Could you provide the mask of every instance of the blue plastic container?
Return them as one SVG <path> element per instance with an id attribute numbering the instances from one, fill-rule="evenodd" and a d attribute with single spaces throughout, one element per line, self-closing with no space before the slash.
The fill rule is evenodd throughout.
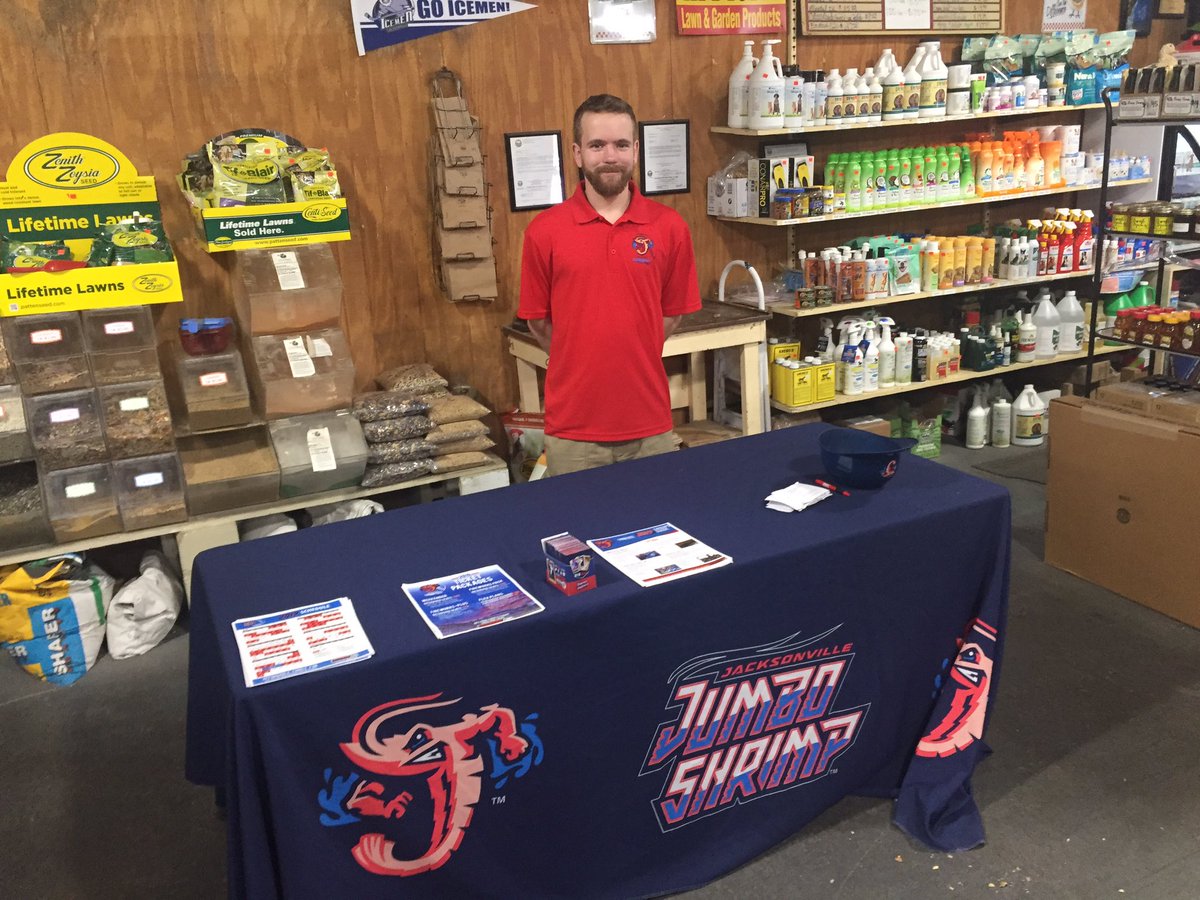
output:
<path id="1" fill-rule="evenodd" d="M 915 446 L 917 440 L 909 438 L 894 439 L 858 429 L 834 428 L 821 433 L 818 440 L 822 463 L 827 473 L 839 487 L 850 487 L 864 489 L 882 487 L 895 474 L 901 454 Z"/>

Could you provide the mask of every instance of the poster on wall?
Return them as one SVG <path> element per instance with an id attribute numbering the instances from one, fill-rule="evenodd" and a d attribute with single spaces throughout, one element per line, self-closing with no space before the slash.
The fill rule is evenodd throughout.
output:
<path id="1" fill-rule="evenodd" d="M 1087 10 L 1087 0 L 1043 0 L 1042 32 L 1046 32 L 1074 30 L 1084 28 Z"/>
<path id="2" fill-rule="evenodd" d="M 683 35 L 778 33 L 787 28 L 787 0 L 676 0 L 677 22 L 677 33 Z"/>
<path id="3" fill-rule="evenodd" d="M 640 43 L 654 42 L 656 36 L 656 16 L 654 0 L 588 0 L 590 39 L 592 44 Z"/>
<path id="4" fill-rule="evenodd" d="M 359 56 L 385 47 L 460 27 L 506 16 L 510 14 L 536 8 L 535 4 L 518 0 L 349 0 Z"/>

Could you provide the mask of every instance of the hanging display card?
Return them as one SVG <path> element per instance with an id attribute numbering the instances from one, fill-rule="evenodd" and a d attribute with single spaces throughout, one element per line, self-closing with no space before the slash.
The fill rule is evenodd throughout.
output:
<path id="1" fill-rule="evenodd" d="M 948 34 L 992 34 L 1003 29 L 1003 0 L 799 0 L 800 32 L 806 35 L 837 34 Z"/>
<path id="2" fill-rule="evenodd" d="M 518 0 L 410 0 L 350 0 L 350 7 L 358 53 L 361 57 L 367 52 L 460 27 L 472 25 L 535 8 L 535 4 Z"/>

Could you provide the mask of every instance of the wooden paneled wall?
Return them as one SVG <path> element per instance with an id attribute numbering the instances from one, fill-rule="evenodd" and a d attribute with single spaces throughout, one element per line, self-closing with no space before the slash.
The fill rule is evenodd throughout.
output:
<path id="1" fill-rule="evenodd" d="M 455 380 L 474 384 L 491 407 L 504 408 L 516 400 L 515 379 L 499 330 L 516 312 L 521 236 L 533 213 L 510 213 L 502 136 L 507 131 L 562 130 L 569 165 L 571 116 L 577 103 L 591 93 L 611 92 L 628 98 L 642 119 L 689 118 L 692 124 L 692 192 L 666 198 L 692 225 L 703 292 L 713 292 L 721 268 L 730 258 L 745 258 L 762 267 L 783 259 L 782 232 L 715 222 L 705 216 L 705 178 L 746 142 L 710 135 L 708 127 L 724 121 L 726 78 L 740 51 L 741 36 L 680 37 L 675 34 L 673 0 L 658 0 L 658 40 L 652 44 L 594 46 L 589 43 L 586 0 L 534 0 L 538 8 L 357 57 L 346 0 L 270 0 L 181 4 L 173 0 L 7 0 L 0 22 L 0 163 L 5 165 L 22 145 L 46 132 L 72 130 L 94 134 L 120 147 L 142 172 L 157 176 L 167 226 L 179 253 L 188 313 L 228 311 L 231 254 L 206 255 L 192 235 L 189 214 L 173 183 L 181 158 L 211 136 L 237 127 L 260 126 L 284 131 L 332 151 L 349 201 L 354 240 L 335 246 L 345 285 L 345 325 L 360 372 L 360 387 L 391 364 L 427 360 Z M 492 305 L 452 305 L 438 293 L 431 258 L 431 214 L 427 185 L 430 77 L 443 65 L 460 73 L 472 111 L 483 122 L 501 297 Z M 887 45 L 906 59 L 917 38 L 800 38 L 798 61 L 804 68 L 868 64 Z M 1006 32 L 1039 31 L 1042 0 L 1009 0 Z M 1116 3 L 1091 2 L 1088 25 L 1108 31 L 1116 26 Z M 1161 41 L 1173 37 L 1174 22 L 1157 24 L 1153 48 L 1139 46 L 1139 62 L 1153 58 Z M 945 48 L 959 47 L 962 36 L 943 36 Z M 163 315 L 163 331 L 170 329 L 177 309 Z"/>

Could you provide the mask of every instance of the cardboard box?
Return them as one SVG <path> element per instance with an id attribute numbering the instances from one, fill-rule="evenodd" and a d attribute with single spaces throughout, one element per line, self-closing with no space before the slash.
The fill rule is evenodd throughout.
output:
<path id="1" fill-rule="evenodd" d="M 890 436 L 912 438 L 918 441 L 911 451 L 914 455 L 934 460 L 940 456 L 942 432 L 942 412 L 945 402 L 942 397 L 938 397 L 917 406 L 903 405 L 900 411 L 890 421 Z"/>
<path id="2" fill-rule="evenodd" d="M 1146 415 L 1151 414 L 1155 400 L 1168 395 L 1169 391 L 1152 388 L 1141 382 L 1122 382 L 1103 385 L 1096 390 L 1094 399 L 1098 404 Z"/>
<path id="3" fill-rule="evenodd" d="M 892 426 L 890 421 L 873 415 L 864 415 L 843 420 L 837 423 L 842 426 L 866 431 L 887 437 L 892 437 Z"/>
<path id="4" fill-rule="evenodd" d="M 1055 430 L 1050 446 L 1046 525 L 1046 562 L 1195 627 L 1200 627 L 1200 592 L 1196 588 L 1194 538 L 1200 531 L 1200 507 L 1189 501 L 1200 495 L 1200 429 L 1166 423 L 1111 408 L 1075 396 L 1053 401 Z"/>
<path id="5" fill-rule="evenodd" d="M 546 580 L 567 595 L 572 596 L 594 588 L 597 582 L 596 577 L 592 570 L 593 556 L 592 550 L 584 543 L 569 533 L 563 533 L 545 538 L 541 541 L 546 560 Z"/>
<path id="6" fill-rule="evenodd" d="M 1171 392 L 1165 396 L 1155 399 L 1152 403 L 1152 413 L 1154 417 L 1193 427 L 1200 426 L 1200 392 L 1192 391 L 1185 392 Z"/>
<path id="7" fill-rule="evenodd" d="M 727 179 L 723 182 L 711 175 L 708 180 L 708 214 L 713 216 L 744 217 L 751 215 L 751 199 L 750 179 L 744 177 Z"/>

